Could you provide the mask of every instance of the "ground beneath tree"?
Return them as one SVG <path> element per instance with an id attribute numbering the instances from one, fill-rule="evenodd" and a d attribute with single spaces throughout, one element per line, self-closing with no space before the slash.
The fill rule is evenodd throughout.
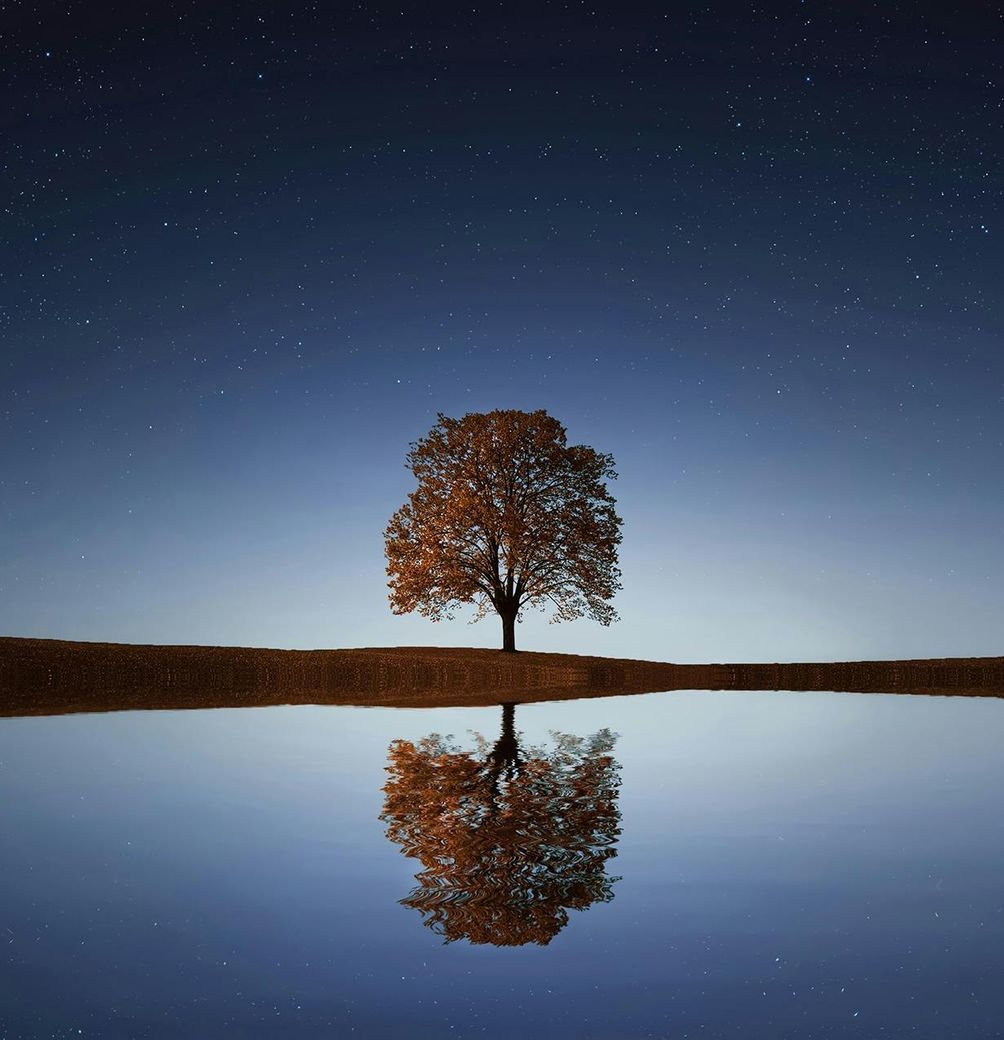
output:
<path id="1" fill-rule="evenodd" d="M 971 696 L 1004 696 L 1004 658 L 954 658 L 867 662 L 748 664 L 739 663 L 681 664 L 588 656 L 462 648 L 408 647 L 300 651 L 231 647 L 137 645 L 0 637 L 0 715 L 15 716 L 141 709 L 179 709 L 304 704 L 417 707 L 428 706 L 480 706 L 687 689 L 728 690 L 825 690 Z"/>

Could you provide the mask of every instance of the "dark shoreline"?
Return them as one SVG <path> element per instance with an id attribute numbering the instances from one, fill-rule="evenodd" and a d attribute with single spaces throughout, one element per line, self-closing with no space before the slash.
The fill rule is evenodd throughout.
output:
<path id="1" fill-rule="evenodd" d="M 688 689 L 737 690 L 839 691 L 958 696 L 1004 697 L 1004 657 L 817 663 L 751 664 L 678 664 L 574 655 L 459 648 L 412 647 L 301 651 L 227 647 L 134 645 L 0 637 L 0 716 L 10 717 L 106 711 L 312 704 L 409 707 L 440 706 L 481 706 Z"/>

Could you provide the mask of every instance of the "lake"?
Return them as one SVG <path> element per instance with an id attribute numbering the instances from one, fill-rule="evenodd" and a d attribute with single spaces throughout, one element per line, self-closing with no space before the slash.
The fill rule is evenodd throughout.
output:
<path id="1" fill-rule="evenodd" d="M 125 712 L 0 719 L 0 907 L 0 1038 L 404 1037 L 571 1038 L 998 1037 L 1004 1013 L 1004 822 L 1004 700 L 816 692 L 717 692 L 704 690 L 494 707 L 414 709 L 308 706 Z"/>

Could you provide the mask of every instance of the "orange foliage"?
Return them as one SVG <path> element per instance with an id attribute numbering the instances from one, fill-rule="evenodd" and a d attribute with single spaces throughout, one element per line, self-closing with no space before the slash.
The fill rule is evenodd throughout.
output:
<path id="1" fill-rule="evenodd" d="M 470 942 L 512 946 L 534 943 L 546 946 L 568 921 L 568 911 L 611 900 L 613 879 L 605 875 L 605 862 L 616 854 L 614 844 L 620 832 L 617 799 L 620 768 L 610 753 L 615 738 L 605 729 L 588 740 L 555 733 L 556 747 L 548 751 L 537 747 L 521 756 L 511 731 L 511 705 L 502 737 L 489 754 L 483 741 L 477 753 L 460 750 L 435 734 L 417 743 L 397 741 L 391 745 L 383 820 L 388 824 L 387 836 L 422 864 L 417 888 L 401 902 L 420 911 L 425 923 L 449 942 L 464 938 Z"/>
<path id="2" fill-rule="evenodd" d="M 419 484 L 391 520 L 385 532 L 391 607 L 396 614 L 417 610 L 433 620 L 452 617 L 459 604 L 475 603 L 478 619 L 494 609 L 503 620 L 504 649 L 514 649 L 514 625 L 524 607 L 552 608 L 554 622 L 586 616 L 608 626 L 617 616 L 609 601 L 620 587 L 617 560 L 621 521 L 604 480 L 615 478 L 612 457 L 585 446 L 568 446 L 564 427 L 544 411 L 495 410 L 489 413 L 470 413 L 458 420 L 439 415 L 437 424 L 425 438 L 413 444 L 406 459 Z"/>

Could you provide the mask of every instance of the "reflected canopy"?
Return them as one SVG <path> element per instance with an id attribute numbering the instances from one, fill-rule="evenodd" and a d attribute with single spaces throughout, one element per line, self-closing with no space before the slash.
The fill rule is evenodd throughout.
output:
<path id="1" fill-rule="evenodd" d="M 476 734 L 474 750 L 464 750 L 447 737 L 433 734 L 416 743 L 399 739 L 391 744 L 382 820 L 387 824 L 387 837 L 422 864 L 415 889 L 400 902 L 419 911 L 425 924 L 450 943 L 458 939 L 501 946 L 546 945 L 568 923 L 568 911 L 611 900 L 617 878 L 606 875 L 606 862 L 616 855 L 615 843 L 620 833 L 619 765 L 611 753 L 617 737 L 605 728 L 588 738 L 552 731 L 552 745 L 521 749 L 514 727 L 514 705 L 503 705 L 502 733 L 493 746 Z"/>

